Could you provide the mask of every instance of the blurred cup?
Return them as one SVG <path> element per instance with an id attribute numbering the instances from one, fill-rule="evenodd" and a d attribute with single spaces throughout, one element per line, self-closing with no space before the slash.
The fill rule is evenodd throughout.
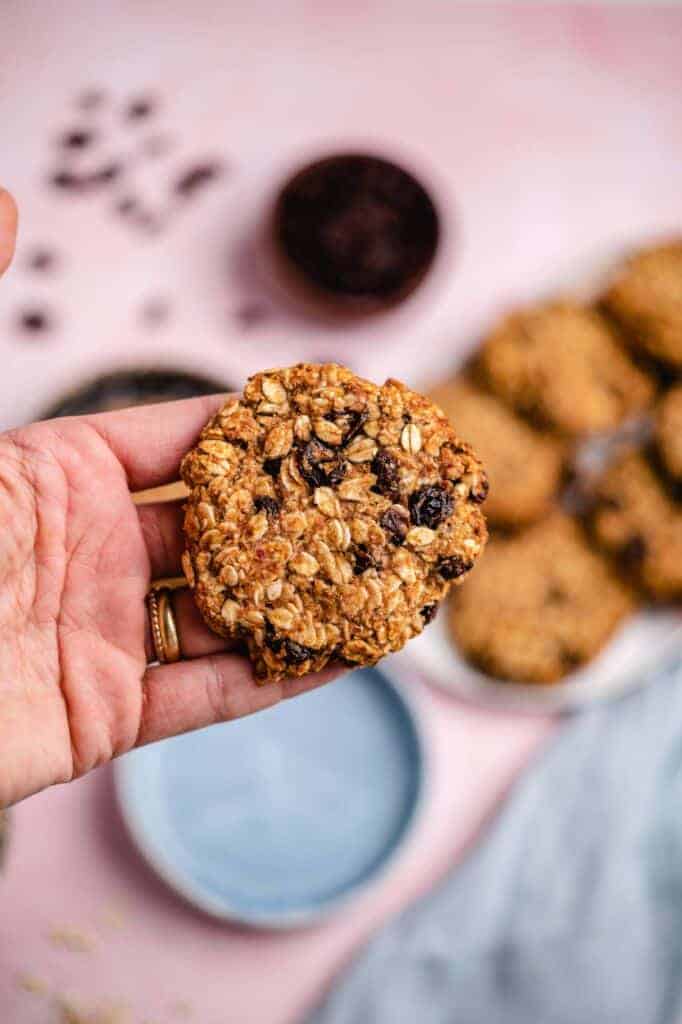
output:
<path id="1" fill-rule="evenodd" d="M 399 152 L 394 147 L 358 140 L 303 150 L 283 160 L 273 169 L 257 233 L 258 266 L 270 287 L 284 304 L 307 316 L 343 326 L 379 315 L 399 318 L 420 313 L 437 299 L 452 270 L 455 241 L 454 213 L 444 185 L 425 161 Z"/>

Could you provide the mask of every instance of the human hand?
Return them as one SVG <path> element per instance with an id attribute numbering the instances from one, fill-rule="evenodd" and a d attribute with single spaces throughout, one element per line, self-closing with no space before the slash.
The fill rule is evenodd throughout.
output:
<path id="1" fill-rule="evenodd" d="M 188 590 L 175 591 L 174 608 L 184 661 L 148 668 L 153 651 L 145 599 L 151 579 L 180 575 L 182 509 L 177 502 L 135 505 L 130 493 L 176 480 L 181 457 L 194 443 L 202 426 L 225 399 L 221 395 L 115 412 L 36 423 L 0 436 L 0 808 L 54 783 L 68 781 L 138 745 L 250 713 L 317 686 L 338 674 L 333 669 L 305 678 L 257 686 L 248 659 L 234 653 L 204 625 Z M 0 264 L 11 256 L 15 218 L 0 192 Z"/>

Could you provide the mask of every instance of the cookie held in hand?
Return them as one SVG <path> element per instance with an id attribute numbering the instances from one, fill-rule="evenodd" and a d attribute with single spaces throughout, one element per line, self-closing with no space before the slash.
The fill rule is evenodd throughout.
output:
<path id="1" fill-rule="evenodd" d="M 186 506 L 184 570 L 203 618 L 217 634 L 246 642 L 258 679 L 265 681 L 304 675 L 335 660 L 365 666 L 400 648 L 429 622 L 447 591 L 470 571 L 486 542 L 486 528 L 481 509 L 488 487 L 484 470 L 469 445 L 461 442 L 439 408 L 393 379 L 380 387 L 335 364 L 301 364 L 257 374 L 248 381 L 241 399 L 230 399 L 205 427 L 195 448 L 184 458 L 180 472 L 190 491 Z"/>

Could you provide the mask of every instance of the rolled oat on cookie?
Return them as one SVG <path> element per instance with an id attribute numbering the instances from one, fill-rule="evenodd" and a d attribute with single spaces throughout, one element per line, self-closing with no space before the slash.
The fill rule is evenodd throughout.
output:
<path id="1" fill-rule="evenodd" d="M 246 642 L 258 680 L 269 681 L 319 670 L 332 660 L 355 665 L 373 664 L 421 632 L 454 582 L 459 584 L 483 550 L 487 536 L 481 505 L 489 489 L 485 472 L 470 446 L 460 440 L 439 408 L 395 379 L 378 386 L 335 364 L 300 364 L 257 374 L 248 380 L 242 399 L 230 399 L 205 427 L 195 448 L 184 458 L 180 472 L 190 492 L 185 509 L 186 549 L 182 565 L 202 616 L 216 634 Z"/>

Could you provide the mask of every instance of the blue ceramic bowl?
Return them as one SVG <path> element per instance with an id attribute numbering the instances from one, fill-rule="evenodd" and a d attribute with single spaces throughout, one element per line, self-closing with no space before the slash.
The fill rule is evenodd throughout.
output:
<path id="1" fill-rule="evenodd" d="M 381 669 L 365 669 L 354 672 L 325 687 L 242 720 L 168 740 L 128 754 L 116 764 L 116 787 L 124 819 L 138 848 L 161 877 L 188 900 L 213 916 L 254 926 L 281 928 L 309 924 L 332 911 L 378 876 L 398 850 L 413 826 L 424 784 L 424 751 L 415 717 L 400 690 Z"/>

